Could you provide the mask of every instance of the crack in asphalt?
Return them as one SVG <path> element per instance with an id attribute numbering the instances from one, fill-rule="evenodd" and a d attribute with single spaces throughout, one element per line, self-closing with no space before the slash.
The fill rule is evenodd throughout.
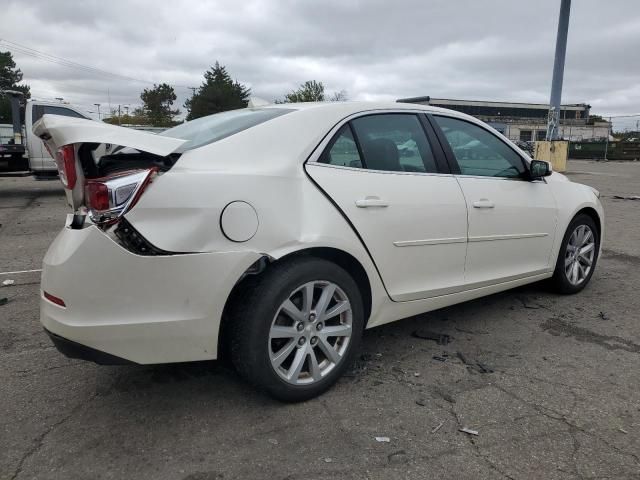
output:
<path id="1" fill-rule="evenodd" d="M 85 406 L 95 399 L 99 395 L 95 393 L 88 398 L 77 405 L 64 417 L 51 425 L 43 432 L 35 438 L 33 446 L 24 453 L 20 459 L 16 468 L 13 474 L 10 478 L 10 480 L 16 480 L 21 474 L 23 470 L 25 462 L 39 451 L 44 444 L 47 437 L 55 430 L 69 420 Z"/>
<path id="2" fill-rule="evenodd" d="M 492 462 L 488 455 L 483 455 L 479 446 L 475 442 L 472 436 L 465 434 L 472 449 L 476 457 L 480 459 L 491 469 L 495 471 L 501 475 L 505 478 L 509 480 L 514 480 L 516 479 L 500 469 L 496 464 Z M 458 414 L 453 406 L 455 404 L 451 403 L 450 411 L 456 422 L 458 431 L 466 426 L 461 422 Z M 489 385 L 486 385 L 481 388 L 484 388 Z"/>
<path id="3" fill-rule="evenodd" d="M 563 414 L 547 407 L 528 401 L 507 389 L 494 383 L 493 386 L 509 396 L 531 407 L 542 415 L 549 419 L 562 422 L 568 427 L 568 431 L 571 436 L 571 429 L 575 429 L 585 435 L 593 438 L 601 442 L 611 449 L 624 456 L 627 456 L 633 458 L 636 464 L 640 465 L 640 457 L 636 454 L 625 451 L 607 441 L 593 432 L 588 431 L 572 422 Z M 573 407 L 575 409 L 575 403 Z"/>

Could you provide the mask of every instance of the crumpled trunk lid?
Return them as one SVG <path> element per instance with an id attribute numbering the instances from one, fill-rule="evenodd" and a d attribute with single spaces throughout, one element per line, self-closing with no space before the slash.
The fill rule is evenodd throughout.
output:
<path id="1" fill-rule="evenodd" d="M 97 163 L 100 159 L 108 156 L 109 162 L 108 174 L 118 167 L 118 162 L 122 161 L 122 169 L 137 167 L 146 161 L 152 164 L 170 155 L 186 142 L 185 140 L 162 136 L 151 133 L 89 120 L 64 116 L 45 114 L 33 127 L 34 134 L 42 139 L 50 153 L 57 161 L 59 171 L 62 165 L 57 156 L 60 149 L 65 146 L 73 145 L 75 154 L 75 183 L 72 188 L 65 188 L 68 204 L 77 212 L 84 204 L 84 194 L 85 178 L 95 178 L 106 174 L 99 168 L 95 168 L 92 162 Z M 125 153 L 133 151 L 136 153 Z"/>

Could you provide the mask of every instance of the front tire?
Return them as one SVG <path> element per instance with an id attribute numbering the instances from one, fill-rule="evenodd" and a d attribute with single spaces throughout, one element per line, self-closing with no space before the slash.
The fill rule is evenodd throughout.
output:
<path id="1" fill-rule="evenodd" d="M 332 262 L 312 257 L 299 257 L 272 266 L 257 279 L 249 284 L 243 294 L 236 298 L 230 321 L 231 359 L 238 372 L 252 384 L 266 391 L 272 396 L 283 401 L 303 401 L 321 394 L 333 385 L 347 368 L 359 346 L 364 326 L 364 312 L 360 292 L 355 282 L 347 272 Z"/>
<path id="2" fill-rule="evenodd" d="M 570 223 L 564 236 L 551 282 L 556 291 L 563 294 L 573 294 L 582 290 L 590 281 L 596 266 L 600 243 L 598 231 L 594 220 L 586 214 L 579 214 Z"/>

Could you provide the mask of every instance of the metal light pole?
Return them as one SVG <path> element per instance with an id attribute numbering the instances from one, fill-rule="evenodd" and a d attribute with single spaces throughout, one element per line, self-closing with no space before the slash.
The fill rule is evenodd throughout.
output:
<path id="1" fill-rule="evenodd" d="M 554 64 L 550 102 L 550 106 L 546 138 L 547 141 L 558 140 L 558 127 L 560 118 L 561 98 L 566 50 L 568 29 L 570 12 L 571 0 L 561 0 Z"/>
<path id="2" fill-rule="evenodd" d="M 98 103 L 93 104 L 97 107 L 97 111 L 99 119 L 99 120 L 101 119 L 100 112 L 100 105 L 102 104 Z"/>

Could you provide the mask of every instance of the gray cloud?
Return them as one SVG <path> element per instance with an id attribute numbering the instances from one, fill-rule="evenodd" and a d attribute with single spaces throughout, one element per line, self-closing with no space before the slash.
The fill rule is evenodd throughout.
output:
<path id="1" fill-rule="evenodd" d="M 230 0 L 165 2 L 115 0 L 105 1 L 4 0 L 2 38 L 86 65 L 142 80 L 174 84 L 181 104 L 190 93 L 186 86 L 199 86 L 204 71 L 217 60 L 226 65 L 233 77 L 251 87 L 255 95 L 268 99 L 279 98 L 307 79 L 322 80 L 330 91 L 346 90 L 352 99 L 394 99 L 405 96 L 428 95 L 439 97 L 546 102 L 549 95 L 559 0 L 524 2 L 508 0 L 458 1 L 426 0 L 384 1 L 380 0 L 305 2 L 292 0 L 239 2 Z M 582 0 L 573 2 L 563 97 L 564 102 L 589 102 L 597 114 L 640 113 L 640 65 L 636 59 L 640 41 L 640 3 L 633 0 L 602 1 Z M 92 103 L 138 105 L 140 91 L 149 84 L 71 69 L 15 52 L 16 59 L 36 97 L 61 97 L 91 109 Z"/>

